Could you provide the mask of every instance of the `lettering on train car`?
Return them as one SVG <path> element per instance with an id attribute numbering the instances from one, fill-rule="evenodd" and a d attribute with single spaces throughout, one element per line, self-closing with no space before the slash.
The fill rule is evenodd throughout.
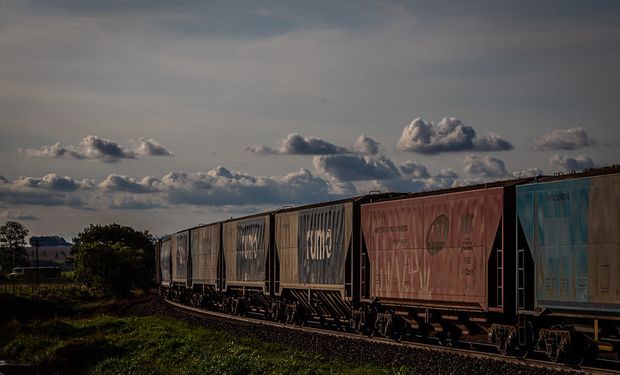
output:
<path id="1" fill-rule="evenodd" d="M 464 276 L 474 276 L 473 251 L 473 242 L 471 237 L 473 234 L 473 228 L 474 216 L 471 212 L 467 212 L 461 216 L 460 223 L 460 230 L 465 236 L 465 238 L 461 244 L 462 262 L 463 266 L 461 271 Z"/>
<path id="2" fill-rule="evenodd" d="M 344 246 L 344 205 L 335 205 L 331 206 L 321 207 L 300 211 L 298 218 L 298 239 L 299 278 L 300 282 L 314 284 L 338 284 L 343 282 L 342 277 L 345 251 Z"/>
<path id="3" fill-rule="evenodd" d="M 265 225 L 265 219 L 262 217 L 259 218 L 237 222 L 236 251 L 236 264 L 237 280 L 246 281 L 260 281 L 264 280 L 265 274 Z"/>
<path id="4" fill-rule="evenodd" d="M 446 242 L 448 238 L 449 228 L 449 220 L 447 216 L 442 214 L 436 217 L 430 227 L 427 236 L 427 240 L 426 245 L 427 249 L 431 255 L 435 255 L 443 249 Z"/>
<path id="5" fill-rule="evenodd" d="M 568 193 L 556 192 L 558 193 L 551 193 L 547 195 L 547 201 L 566 201 L 570 200 L 570 194 Z"/>
<path id="6" fill-rule="evenodd" d="M 329 259 L 333 252 L 332 232 L 330 227 L 325 229 L 318 229 L 308 230 L 306 234 L 307 259 L 320 260 Z"/>
<path id="7" fill-rule="evenodd" d="M 406 225 L 394 225 L 392 226 L 385 226 L 375 227 L 374 229 L 374 233 L 381 233 L 400 232 L 407 232 L 408 230 L 408 226 Z"/>

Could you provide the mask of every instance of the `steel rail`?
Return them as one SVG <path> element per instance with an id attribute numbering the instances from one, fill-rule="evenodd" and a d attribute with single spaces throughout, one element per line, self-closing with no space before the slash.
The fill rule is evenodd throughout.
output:
<path id="1" fill-rule="evenodd" d="M 247 317 L 236 316 L 225 313 L 191 307 L 164 299 L 165 302 L 171 306 L 188 314 L 200 317 L 210 316 L 222 319 L 236 321 L 265 326 L 298 331 L 334 337 L 344 337 L 362 342 L 371 343 L 376 343 L 398 347 L 406 347 L 427 350 L 437 352 L 446 352 L 471 358 L 487 360 L 493 360 L 528 366 L 528 367 L 550 369 L 560 371 L 571 371 L 577 374 L 591 374 L 616 375 L 620 374 L 620 370 L 616 370 L 587 366 L 579 366 L 560 363 L 555 363 L 543 360 L 528 358 L 521 358 L 502 355 L 498 353 L 492 353 L 468 349 L 409 341 L 396 341 L 388 338 L 378 337 L 369 337 L 364 335 L 347 332 L 328 330 L 288 324 Z"/>

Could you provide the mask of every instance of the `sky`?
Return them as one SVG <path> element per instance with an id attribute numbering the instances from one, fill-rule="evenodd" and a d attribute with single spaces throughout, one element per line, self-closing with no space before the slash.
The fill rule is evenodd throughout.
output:
<path id="1" fill-rule="evenodd" d="M 161 235 L 196 225 L 278 208 L 344 198 L 372 191 L 424 191 L 489 181 L 620 164 L 620 127 L 617 122 L 620 77 L 620 3 L 616 1 L 445 0 L 431 1 L 324 1 L 0 0 L 0 222 L 15 220 L 25 225 L 32 235 L 61 235 L 69 240 L 90 224 L 118 223 Z"/>

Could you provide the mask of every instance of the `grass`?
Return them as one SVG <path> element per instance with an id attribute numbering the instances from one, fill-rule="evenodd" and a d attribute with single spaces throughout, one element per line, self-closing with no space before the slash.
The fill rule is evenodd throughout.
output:
<path id="1" fill-rule="evenodd" d="M 185 322 L 161 316 L 133 317 L 119 317 L 107 315 L 93 315 L 87 318 L 79 318 L 79 314 L 68 317 L 51 317 L 23 322 L 14 319 L 0 328 L 0 359 L 7 359 L 19 363 L 29 363 L 51 373 L 84 374 L 367 374 L 401 374 L 410 373 L 406 368 L 391 369 L 334 361 L 326 361 L 316 354 L 292 349 L 284 346 L 248 338 L 232 338 L 228 333 L 201 327 L 192 326 Z M 106 304 L 86 298 L 81 301 L 73 296 L 65 300 L 73 307 L 67 310 L 74 312 L 85 306 Z"/>

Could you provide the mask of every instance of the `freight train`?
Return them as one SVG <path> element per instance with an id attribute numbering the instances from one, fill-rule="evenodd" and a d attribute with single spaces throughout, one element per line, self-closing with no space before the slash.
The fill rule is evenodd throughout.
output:
<path id="1" fill-rule="evenodd" d="M 559 176 L 544 176 L 426 192 L 370 194 L 349 199 L 283 209 L 198 226 L 161 238 L 156 247 L 156 279 L 165 298 L 196 307 L 224 311 L 237 315 L 259 314 L 269 319 L 298 324 L 315 323 L 350 329 L 361 333 L 404 339 L 434 338 L 442 343 L 490 342 L 503 354 L 535 350 L 544 351 L 552 361 L 591 357 L 606 352 L 617 357 L 620 349 L 620 168 L 613 167 Z"/>

